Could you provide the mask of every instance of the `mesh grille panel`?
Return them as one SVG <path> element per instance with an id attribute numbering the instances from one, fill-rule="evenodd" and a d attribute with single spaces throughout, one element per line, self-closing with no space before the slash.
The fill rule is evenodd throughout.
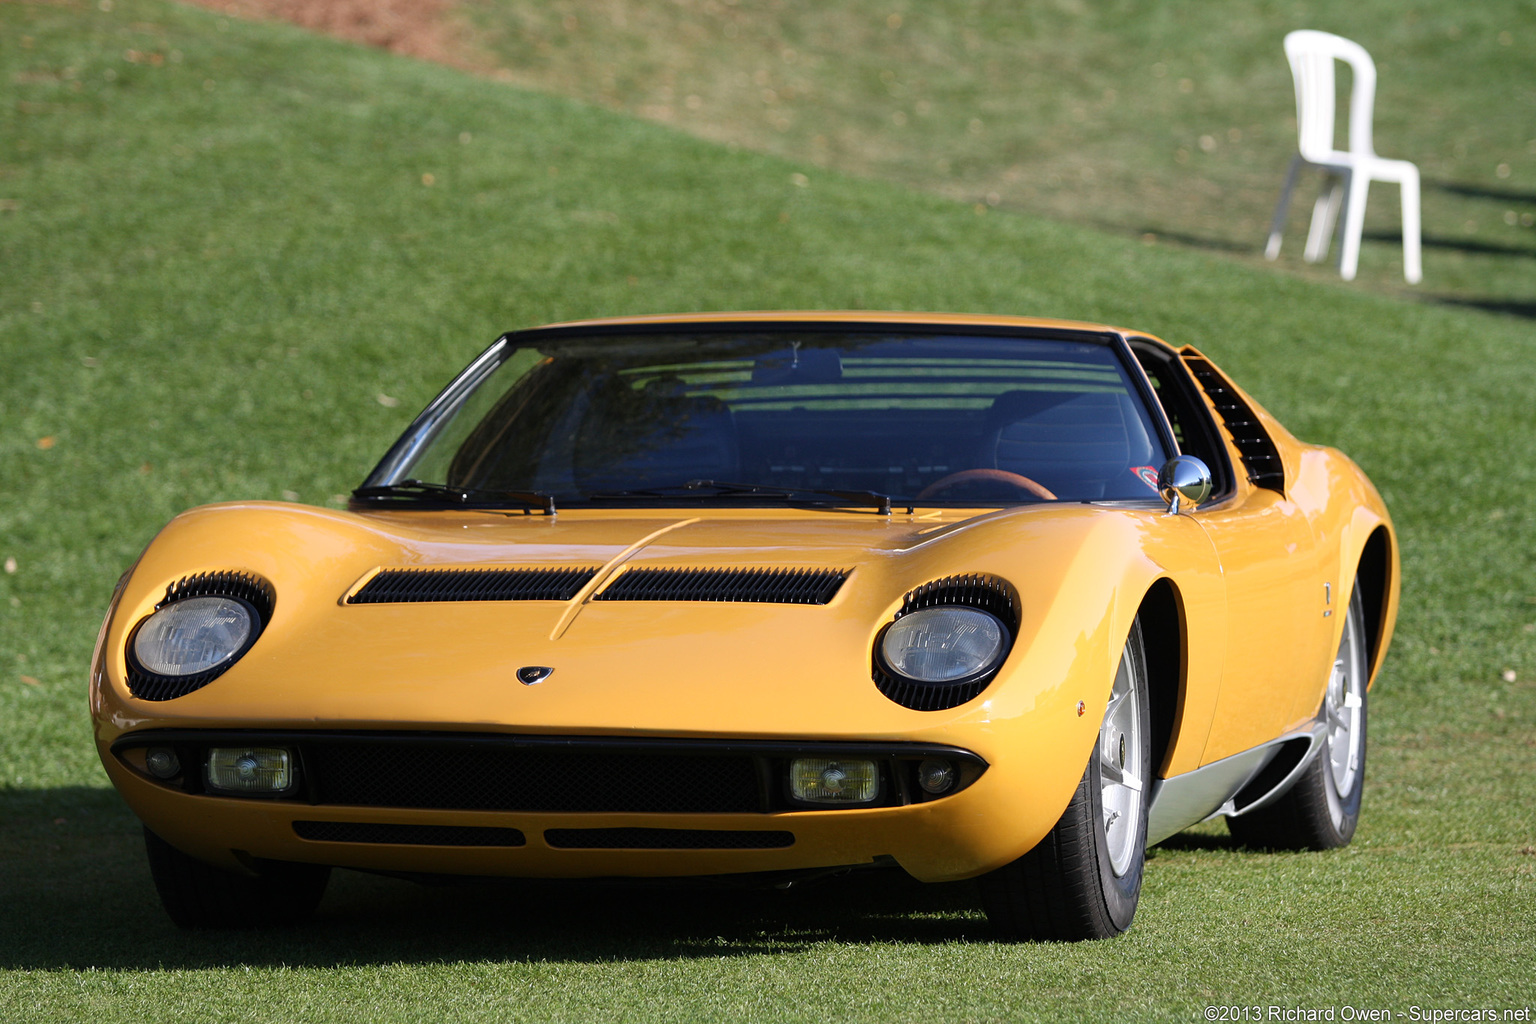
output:
<path id="1" fill-rule="evenodd" d="M 538 569 L 390 569 L 381 571 L 348 600 L 348 604 L 474 601 L 569 600 L 597 574 L 596 567 Z"/>
<path id="2" fill-rule="evenodd" d="M 762 810 L 755 765 L 751 756 L 514 749 L 492 745 L 362 742 L 306 744 L 303 762 L 319 803 L 336 805 L 495 811 L 575 812 L 738 813 Z"/>
<path id="3" fill-rule="evenodd" d="M 792 846 L 795 838 L 791 832 L 771 830 L 744 830 L 740 831 L 643 828 L 607 828 L 603 829 L 551 829 L 544 832 L 545 842 L 551 847 L 569 849 L 769 849 Z"/>
<path id="4" fill-rule="evenodd" d="M 294 821 L 294 832 L 301 838 L 314 841 L 375 844 L 408 845 L 506 847 L 522 847 L 527 843 L 524 834 L 519 829 L 499 827 L 449 826 L 408 824 L 305 821 Z"/>
<path id="5" fill-rule="evenodd" d="M 640 568 L 627 570 L 595 598 L 602 601 L 680 601 L 826 604 L 837 592 L 848 575 L 846 570 L 824 569 L 679 569 Z"/>

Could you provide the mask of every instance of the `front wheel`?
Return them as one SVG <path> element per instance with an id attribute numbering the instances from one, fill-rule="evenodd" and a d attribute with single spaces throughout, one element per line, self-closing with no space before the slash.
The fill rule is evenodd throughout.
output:
<path id="1" fill-rule="evenodd" d="M 1150 702 L 1140 621 L 1133 626 L 1121 657 L 1097 743 L 1080 782 L 1064 814 L 1048 835 L 1027 854 L 979 879 L 987 915 L 1002 938 L 1010 940 L 1066 941 L 1107 938 L 1127 930 L 1134 916 L 1142 884 L 1147 828 L 1151 756 Z"/>
<path id="2" fill-rule="evenodd" d="M 1320 713 L 1325 727 L 1324 737 L 1311 762 L 1290 789 L 1267 806 L 1227 820 L 1229 831 L 1242 845 L 1256 848 L 1325 850 L 1347 846 L 1356 831 L 1361 807 L 1366 753 L 1366 684 L 1368 676 L 1362 599 L 1357 579 L 1342 629 L 1340 644 L 1330 674 Z"/>
<path id="3" fill-rule="evenodd" d="M 297 924 L 308 918 L 318 906 L 330 876 L 329 866 L 267 862 L 262 873 L 254 877 L 230 873 L 184 854 L 147 828 L 143 830 L 152 878 L 167 914 L 181 928 L 240 928 Z"/>

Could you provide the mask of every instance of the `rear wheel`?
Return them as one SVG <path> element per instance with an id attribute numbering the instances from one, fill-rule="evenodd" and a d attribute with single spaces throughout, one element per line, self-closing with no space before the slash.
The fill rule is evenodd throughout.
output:
<path id="1" fill-rule="evenodd" d="M 260 874 L 254 877 L 227 872 L 182 853 L 146 827 L 144 835 L 152 878 L 165 910 L 176 925 L 185 928 L 234 928 L 297 924 L 312 915 L 322 897 L 330 875 L 330 868 L 318 865 L 266 862 Z"/>
<path id="2" fill-rule="evenodd" d="M 1361 806 L 1366 752 L 1366 645 L 1363 623 L 1363 605 L 1357 580 L 1344 623 L 1341 639 L 1323 700 L 1321 715 L 1327 728 L 1321 745 L 1296 783 L 1273 803 L 1241 816 L 1227 818 L 1230 833 L 1243 845 L 1257 848 L 1326 850 L 1348 845 L 1356 829 Z"/>
<path id="3" fill-rule="evenodd" d="M 1015 861 L 982 877 L 980 881 L 986 913 L 1001 937 L 1010 940 L 1069 941 L 1112 937 L 1128 929 L 1135 914 L 1143 877 L 1151 764 L 1150 703 L 1140 621 L 1133 626 L 1118 668 L 1097 743 L 1074 796 L 1053 830 L 1033 849 Z"/>

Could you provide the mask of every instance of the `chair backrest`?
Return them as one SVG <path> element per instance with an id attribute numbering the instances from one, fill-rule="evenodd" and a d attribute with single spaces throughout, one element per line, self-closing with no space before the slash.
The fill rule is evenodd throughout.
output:
<path id="1" fill-rule="evenodd" d="M 1285 35 L 1284 46 L 1292 71 L 1297 100 L 1299 139 L 1299 151 L 1304 158 L 1318 162 L 1326 161 L 1328 154 L 1336 151 L 1334 145 L 1336 91 L 1334 61 L 1340 59 L 1349 65 L 1353 74 L 1348 131 L 1350 154 L 1373 157 L 1372 121 L 1376 74 L 1374 63 L 1365 49 L 1355 42 L 1329 33 L 1312 30 L 1299 30 Z"/>

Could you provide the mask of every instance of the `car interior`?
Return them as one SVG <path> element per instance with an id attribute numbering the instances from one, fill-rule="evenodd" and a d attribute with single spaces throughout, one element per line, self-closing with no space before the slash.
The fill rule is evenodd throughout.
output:
<path id="1" fill-rule="evenodd" d="M 943 350 L 926 337 L 914 346 L 908 338 L 876 345 L 786 349 L 694 361 L 597 358 L 552 361 L 528 374 L 472 432 L 453 460 L 450 483 L 487 490 L 532 489 L 568 500 L 672 490 L 698 480 L 788 490 L 856 490 L 941 503 L 1039 501 L 1041 490 L 1063 501 L 1155 499 L 1155 472 L 1167 456 L 1147 413 L 1111 349 L 1101 344 L 1056 344 L 1039 356 L 1017 342 Z M 1012 477 L 1037 483 L 1033 492 Z"/>

